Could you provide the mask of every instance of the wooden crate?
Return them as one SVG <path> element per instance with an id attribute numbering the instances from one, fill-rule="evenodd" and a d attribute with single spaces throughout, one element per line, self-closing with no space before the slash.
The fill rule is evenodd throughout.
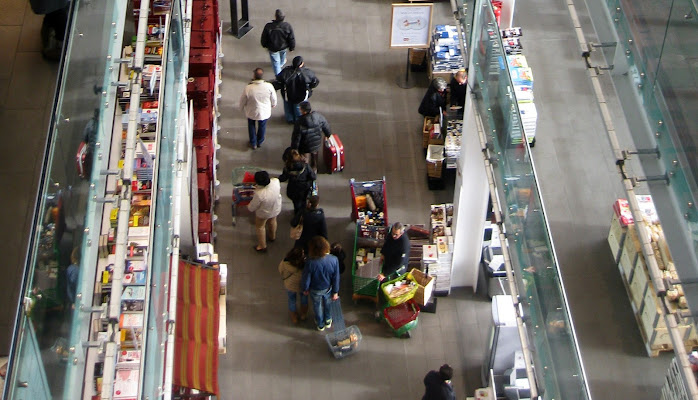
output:
<path id="1" fill-rule="evenodd" d="M 409 61 L 411 65 L 422 65 L 424 62 L 426 58 L 427 54 L 427 49 L 423 48 L 410 48 L 408 51 L 409 57 Z"/>
<path id="2" fill-rule="evenodd" d="M 645 332 L 648 332 L 657 328 L 666 328 L 666 324 L 664 318 L 664 311 L 659 300 L 656 295 L 654 287 L 651 282 L 648 282 L 647 289 L 643 298 L 643 302 L 641 312 L 641 324 Z"/>

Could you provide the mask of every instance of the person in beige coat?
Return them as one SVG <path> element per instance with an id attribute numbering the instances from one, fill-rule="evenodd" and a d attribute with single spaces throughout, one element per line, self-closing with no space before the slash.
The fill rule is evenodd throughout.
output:
<path id="1" fill-rule="evenodd" d="M 257 235 L 257 243 L 254 247 L 257 252 L 267 252 L 267 239 L 272 242 L 276 239 L 277 223 L 277 219 L 282 207 L 282 197 L 280 191 L 280 181 L 276 178 L 270 178 L 268 172 L 264 171 L 259 171 L 254 174 L 255 183 L 256 183 L 254 196 L 248 205 L 248 210 L 255 213 L 255 224 Z"/>
<path id="2" fill-rule="evenodd" d="M 249 146 L 253 149 L 260 147 L 265 138 L 266 124 L 271 115 L 271 109 L 277 105 L 277 94 L 272 84 L 263 80 L 263 70 L 257 67 L 254 71 L 254 78 L 245 88 L 241 96 L 239 104 L 240 109 L 244 112 L 248 120 L 248 124 Z"/>
<path id="3" fill-rule="evenodd" d="M 291 319 L 294 324 L 297 324 L 299 319 L 305 321 L 307 317 L 308 309 L 308 296 L 301 291 L 300 287 L 302 272 L 305 262 L 305 254 L 302 248 L 295 247 L 289 251 L 283 261 L 279 264 L 278 269 L 288 296 L 288 306 Z M 297 302 L 297 297 L 300 297 L 300 311 L 298 311 Z"/>

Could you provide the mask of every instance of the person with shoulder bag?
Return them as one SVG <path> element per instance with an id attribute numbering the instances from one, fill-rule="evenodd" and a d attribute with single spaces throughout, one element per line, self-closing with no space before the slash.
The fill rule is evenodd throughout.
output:
<path id="1" fill-rule="evenodd" d="M 302 232 L 299 238 L 295 243 L 295 247 L 300 247 L 307 251 L 308 242 L 315 236 L 321 236 L 326 239 L 328 238 L 328 234 L 324 211 L 318 207 L 319 203 L 319 196 L 313 195 L 308 198 L 306 209 L 294 216 L 291 221 L 291 226 L 296 227 L 302 224 Z"/>
<path id="2" fill-rule="evenodd" d="M 294 208 L 294 215 L 301 211 L 305 206 L 312 189 L 314 181 L 318 178 L 315 173 L 306 162 L 296 149 L 292 149 L 289 155 L 282 173 L 279 177 L 280 182 L 284 182 L 288 181 L 287 190 L 287 197 L 293 202 Z"/>
<path id="3" fill-rule="evenodd" d="M 319 80 L 311 69 L 305 67 L 304 61 L 301 56 L 296 56 L 293 60 L 291 66 L 287 66 L 280 71 L 277 75 L 274 83 L 274 87 L 281 90 L 282 97 L 284 101 L 285 118 L 288 123 L 293 123 L 301 116 L 299 106 L 301 102 L 308 100 L 312 95 L 312 90 L 319 85 Z"/>
<path id="4" fill-rule="evenodd" d="M 294 247 L 287 254 L 279 265 L 278 269 L 288 296 L 288 305 L 291 321 L 296 325 L 299 320 L 306 321 L 308 310 L 308 296 L 301 291 L 301 283 L 302 273 L 305 262 L 305 254 L 303 248 Z M 300 297 L 300 310 L 297 308 L 297 297 Z"/>

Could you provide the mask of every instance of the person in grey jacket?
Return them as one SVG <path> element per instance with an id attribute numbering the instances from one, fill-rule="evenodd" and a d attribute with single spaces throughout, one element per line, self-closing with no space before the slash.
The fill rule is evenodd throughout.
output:
<path id="1" fill-rule="evenodd" d="M 306 101 L 300 104 L 301 117 L 296 122 L 292 136 L 291 148 L 297 149 L 299 153 L 304 154 L 314 172 L 317 173 L 318 157 L 318 152 L 323 142 L 323 135 L 328 138 L 332 135 L 330 126 L 325 117 L 321 114 L 312 110 L 310 103 Z"/>
<path id="2" fill-rule="evenodd" d="M 261 67 L 254 70 L 254 78 L 245 88 L 240 98 L 239 107 L 245 114 L 248 120 L 248 126 L 249 144 L 252 149 L 259 148 L 265 139 L 266 124 L 271 115 L 271 111 L 277 104 L 277 97 L 276 92 L 272 84 L 263 80 L 263 71 Z"/>

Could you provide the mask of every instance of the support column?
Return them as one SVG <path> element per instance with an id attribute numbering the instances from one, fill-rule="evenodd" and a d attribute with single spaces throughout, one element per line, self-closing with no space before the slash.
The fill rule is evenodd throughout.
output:
<path id="1" fill-rule="evenodd" d="M 457 165 L 457 173 L 454 194 L 454 219 L 452 227 L 454 238 L 454 247 L 452 273 L 452 287 L 472 287 L 474 292 L 477 286 L 484 230 L 485 218 L 489 191 L 484 162 L 478 135 L 473 103 L 468 92 L 464 109 L 463 134 L 461 141 L 461 151 Z"/>

